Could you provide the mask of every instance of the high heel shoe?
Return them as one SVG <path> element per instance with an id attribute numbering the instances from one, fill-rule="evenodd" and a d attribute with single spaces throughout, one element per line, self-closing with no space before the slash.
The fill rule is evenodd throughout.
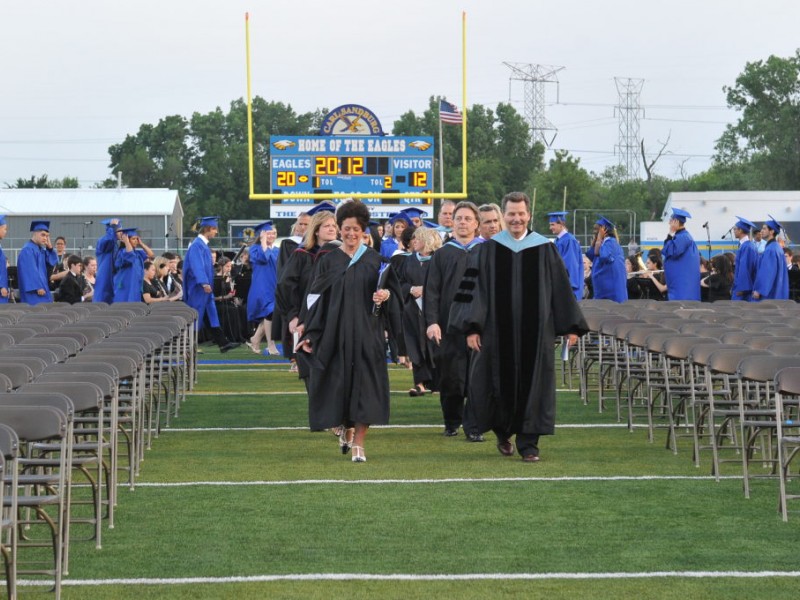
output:
<path id="1" fill-rule="evenodd" d="M 367 461 L 364 451 L 364 449 L 362 446 L 352 445 L 352 462 L 362 463 Z"/>
<path id="2" fill-rule="evenodd" d="M 354 428 L 346 428 L 342 425 L 339 435 L 339 444 L 341 452 L 343 455 L 348 453 L 351 449 L 354 435 Z"/>
<path id="3" fill-rule="evenodd" d="M 246 341 L 245 343 L 248 348 L 254 353 L 258 354 L 262 354 L 260 348 L 251 341 Z"/>
<path id="4" fill-rule="evenodd" d="M 269 355 L 278 355 L 281 353 L 280 352 L 275 345 L 274 342 L 272 342 L 268 344 L 268 346 L 267 351 Z"/>

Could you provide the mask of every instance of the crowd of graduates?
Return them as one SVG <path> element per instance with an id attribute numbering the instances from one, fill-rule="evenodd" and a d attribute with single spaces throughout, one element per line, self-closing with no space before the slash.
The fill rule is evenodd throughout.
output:
<path id="1" fill-rule="evenodd" d="M 670 231 L 661 249 L 655 248 L 648 251 L 645 264 L 640 254 L 625 257 L 613 223 L 602 216 L 595 224 L 595 237 L 586 254 L 587 264 L 578 265 L 576 261 L 567 262 L 567 268 L 576 273 L 583 273 L 584 280 L 583 297 L 587 297 L 624 302 L 629 299 L 682 300 L 710 301 L 725 300 L 756 302 L 768 299 L 797 299 L 800 288 L 800 266 L 781 234 L 783 226 L 771 216 L 759 228 L 747 218 L 738 217 L 731 230 L 738 243 L 736 252 L 718 254 L 709 260 L 701 256 L 699 248 L 685 227 L 686 219 L 692 217 L 687 211 L 675 208 L 669 220 Z"/>

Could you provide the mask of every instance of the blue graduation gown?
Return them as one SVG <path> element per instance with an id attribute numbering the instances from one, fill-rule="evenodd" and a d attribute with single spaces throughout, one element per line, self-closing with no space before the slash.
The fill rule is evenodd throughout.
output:
<path id="1" fill-rule="evenodd" d="M 119 248 L 116 236 L 116 231 L 112 226 L 107 226 L 105 235 L 98 240 L 96 248 L 97 271 L 93 299 L 94 302 L 105 302 L 109 303 L 113 302 L 114 296 L 114 289 L 113 280 L 115 265 L 115 258 Z"/>
<path id="2" fill-rule="evenodd" d="M 759 258 L 758 267 L 752 291 L 757 291 L 760 296 L 759 300 L 766 299 L 789 299 L 788 270 L 786 266 L 783 250 L 777 242 L 772 240 L 767 243 L 765 250 Z"/>
<path id="3" fill-rule="evenodd" d="M 380 249 L 380 255 L 388 259 L 392 257 L 394 253 L 398 248 L 398 244 L 395 238 L 389 238 L 382 241 Z"/>
<path id="4" fill-rule="evenodd" d="M 581 300 L 583 296 L 584 277 L 582 253 L 580 244 L 577 240 L 571 233 L 566 232 L 561 236 L 556 238 L 555 245 L 565 264 L 573 291 L 575 293 L 576 299 Z"/>
<path id="5" fill-rule="evenodd" d="M 184 289 L 184 302 L 199 312 L 199 317 L 197 323 L 198 328 L 202 328 L 206 318 L 210 327 L 219 327 L 219 320 L 213 296 L 213 279 L 214 275 L 211 252 L 208 244 L 198 237 L 191 242 L 184 257 L 183 275 Z M 212 287 L 212 293 L 206 293 L 202 285 L 208 285 Z"/>
<path id="6" fill-rule="evenodd" d="M 752 241 L 748 240 L 741 243 L 736 255 L 735 264 L 734 279 L 732 287 L 732 300 L 741 301 L 750 301 L 757 269 L 759 256 L 757 249 Z"/>
<path id="7" fill-rule="evenodd" d="M 247 300 L 247 315 L 248 321 L 257 321 L 266 318 L 274 312 L 275 294 L 277 282 L 277 263 L 280 251 L 277 247 L 265 251 L 257 241 L 249 250 L 250 262 L 252 266 L 252 281 Z"/>
<path id="8" fill-rule="evenodd" d="M 667 292 L 669 300 L 701 300 L 699 250 L 691 235 L 684 228 L 676 232 L 672 238 L 665 241 L 662 251 Z"/>
<path id="9" fill-rule="evenodd" d="M 590 246 L 586 254 L 593 263 L 591 276 L 593 289 L 593 299 L 609 299 L 620 303 L 628 300 L 627 289 L 627 276 L 625 268 L 625 259 L 621 247 L 615 238 L 606 237 L 600 246 L 599 253 L 595 255 L 594 245 Z"/>
<path id="10" fill-rule="evenodd" d="M 17 260 L 20 301 L 32 305 L 47 302 L 52 302 L 52 297 L 49 289 L 48 268 L 54 268 L 58 261 L 56 250 L 41 247 L 30 240 L 22 247 Z M 45 293 L 42 297 L 35 292 L 39 289 L 44 289 Z"/>
<path id="11" fill-rule="evenodd" d="M 10 296 L 11 292 L 9 288 L 7 266 L 7 260 L 3 251 L 2 247 L 0 245 L 0 288 L 4 288 L 8 291 L 8 295 L 4 297 L 0 295 L 0 304 L 8 303 Z"/>
<path id="12" fill-rule="evenodd" d="M 148 256 L 145 251 L 137 248 L 131 251 L 123 250 L 118 251 L 114 260 L 115 270 L 113 278 L 113 302 L 141 302 L 144 271 L 144 263 Z"/>

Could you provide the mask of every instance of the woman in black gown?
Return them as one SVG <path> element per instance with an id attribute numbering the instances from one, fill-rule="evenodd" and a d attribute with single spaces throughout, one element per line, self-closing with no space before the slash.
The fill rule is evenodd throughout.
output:
<path id="1" fill-rule="evenodd" d="M 430 259 L 434 251 L 441 247 L 442 241 L 438 231 L 422 227 L 415 230 L 411 243 L 412 253 L 405 257 L 398 273 L 402 292 L 402 299 L 404 303 L 402 324 L 407 353 L 412 365 L 414 386 L 409 392 L 409 396 L 420 396 L 430 392 L 435 380 L 434 361 L 435 344 L 425 336 L 427 326 L 422 308 L 425 280 Z"/>
<path id="2" fill-rule="evenodd" d="M 353 462 L 366 462 L 364 442 L 370 424 L 388 424 L 390 399 L 388 373 L 384 345 L 387 313 L 400 311 L 399 299 L 383 285 L 384 278 L 391 277 L 391 270 L 382 276 L 383 262 L 379 254 L 364 244 L 363 235 L 369 226 L 370 214 L 366 206 L 357 200 L 341 204 L 335 218 L 341 232 L 342 245 L 319 259 L 315 266 L 315 276 L 308 290 L 303 335 L 296 349 L 306 354 L 311 360 L 311 384 L 309 394 L 309 421 L 312 430 L 328 429 L 342 425 L 355 431 L 351 446 Z"/>

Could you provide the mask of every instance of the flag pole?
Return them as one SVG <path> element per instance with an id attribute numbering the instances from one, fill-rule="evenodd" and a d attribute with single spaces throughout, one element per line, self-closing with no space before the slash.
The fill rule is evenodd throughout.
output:
<path id="1" fill-rule="evenodd" d="M 443 138 L 442 127 L 441 110 L 439 112 L 439 121 L 438 125 L 439 131 L 439 174 L 440 192 L 444 194 L 444 180 L 443 157 Z M 441 99 L 439 106 L 441 108 Z"/>
<path id="2" fill-rule="evenodd" d="M 462 193 L 468 198 L 467 175 L 467 112 L 467 95 L 466 74 L 467 70 L 466 63 L 466 13 L 464 10 L 462 13 Z"/>

